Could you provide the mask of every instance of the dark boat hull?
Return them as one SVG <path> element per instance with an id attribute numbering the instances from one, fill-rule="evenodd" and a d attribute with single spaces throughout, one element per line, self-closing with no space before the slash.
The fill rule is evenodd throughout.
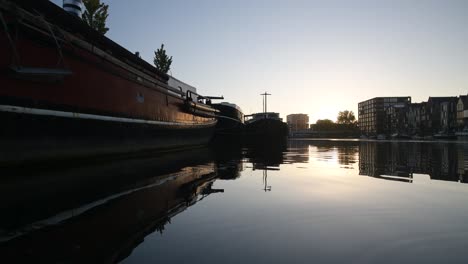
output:
<path id="1" fill-rule="evenodd" d="M 287 138 L 288 134 L 288 129 L 287 124 L 279 120 L 275 119 L 270 119 L 267 118 L 256 120 L 247 124 L 246 127 L 244 137 L 248 140 L 281 140 Z"/>
<path id="2" fill-rule="evenodd" d="M 116 121 L 107 121 L 79 118 L 74 118 L 0 112 L 0 119 L 4 128 L 0 130 L 0 165 L 6 165 L 25 162 L 38 162 L 51 159 L 55 160 L 75 158 L 86 158 L 98 156 L 177 148 L 207 144 L 210 140 L 214 130 L 214 126 L 205 125 L 188 127 L 173 125 L 122 122 Z"/>
<path id="3" fill-rule="evenodd" d="M 218 116 L 218 121 L 216 126 L 216 130 L 215 132 L 217 136 L 224 137 L 241 137 L 244 129 L 245 125 L 243 121 L 244 117 L 243 113 L 234 107 L 229 105 L 221 104 L 214 104 L 211 106 L 219 111 Z"/>

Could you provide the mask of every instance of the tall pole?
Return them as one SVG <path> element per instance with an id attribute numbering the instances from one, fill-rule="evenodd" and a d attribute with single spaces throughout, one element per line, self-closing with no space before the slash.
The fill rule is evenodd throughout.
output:
<path id="1" fill-rule="evenodd" d="M 263 112 L 266 113 L 267 111 L 267 96 L 272 94 L 268 94 L 266 91 L 265 93 L 261 94 L 264 98 L 263 99 Z"/>
<path id="2" fill-rule="evenodd" d="M 262 110 L 264 114 L 265 112 L 265 99 L 266 98 L 262 97 Z"/>

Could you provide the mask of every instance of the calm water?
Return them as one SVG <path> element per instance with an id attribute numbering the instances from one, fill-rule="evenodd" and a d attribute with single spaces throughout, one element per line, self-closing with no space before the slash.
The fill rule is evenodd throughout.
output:
<path id="1" fill-rule="evenodd" d="M 1 210 L 0 229 L 0 259 L 17 262 L 110 262 L 137 263 L 468 263 L 468 184 L 468 143 L 325 141 L 309 140 L 305 141 L 289 141 L 285 147 L 213 147 L 149 157 L 138 157 L 80 165 L 3 171 L 0 187 Z"/>

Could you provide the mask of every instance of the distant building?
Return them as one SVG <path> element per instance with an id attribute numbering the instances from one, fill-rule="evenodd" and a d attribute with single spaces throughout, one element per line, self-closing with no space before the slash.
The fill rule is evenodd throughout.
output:
<path id="1" fill-rule="evenodd" d="M 446 101 L 441 103 L 441 107 L 440 114 L 441 114 L 440 123 L 441 131 L 448 132 L 455 132 L 457 127 L 457 113 L 456 109 L 457 103 L 458 100 L 449 100 L 451 101 Z M 458 98 L 453 98 L 456 99 Z"/>
<path id="2" fill-rule="evenodd" d="M 411 103 L 411 97 L 408 96 L 404 97 L 378 97 L 364 101 L 359 103 L 358 108 L 358 117 L 359 127 L 362 134 L 370 135 L 387 134 L 391 134 L 391 126 L 399 126 L 401 123 L 388 124 L 392 122 L 392 120 L 387 120 L 394 118 L 393 121 L 396 122 L 400 120 L 401 111 L 396 111 L 397 108 L 401 107 L 405 107 Z M 389 109 L 393 106 L 393 110 Z"/>
<path id="3" fill-rule="evenodd" d="M 463 95 L 458 97 L 429 97 L 427 102 L 417 103 L 411 103 L 411 97 L 378 97 L 359 103 L 359 127 L 362 134 L 372 136 L 383 134 L 385 135 L 428 136 L 449 136 L 453 135 L 464 136 L 468 135 L 468 95 Z"/>
<path id="4" fill-rule="evenodd" d="M 413 103 L 408 106 L 408 110 L 406 114 L 407 124 L 407 131 L 408 135 L 419 135 L 423 129 L 422 125 L 424 120 L 423 119 L 426 107 L 426 102 L 421 102 L 423 103 Z"/>
<path id="5" fill-rule="evenodd" d="M 305 130 L 309 128 L 309 118 L 307 114 L 289 114 L 291 115 L 287 115 L 287 123 L 291 131 L 304 130 Z"/>
<path id="6" fill-rule="evenodd" d="M 457 127 L 459 131 L 461 131 L 468 127 L 468 95 L 464 96 L 460 96 L 457 103 Z"/>
<path id="7" fill-rule="evenodd" d="M 447 132 L 453 129 L 455 125 L 456 121 L 456 114 L 455 109 L 458 99 L 457 97 L 429 97 L 426 106 L 425 115 L 424 134 L 431 135 L 442 131 Z"/>
<path id="8" fill-rule="evenodd" d="M 398 103 L 400 104 L 396 104 L 389 106 L 386 110 L 386 133 L 395 134 L 406 134 L 406 133 L 408 126 L 407 118 L 408 106 L 411 104 L 403 103 Z"/>

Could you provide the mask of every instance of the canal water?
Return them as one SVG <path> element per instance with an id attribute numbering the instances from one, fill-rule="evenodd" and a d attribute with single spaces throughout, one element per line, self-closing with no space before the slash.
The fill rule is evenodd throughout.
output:
<path id="1" fill-rule="evenodd" d="M 284 144 L 247 146 L 225 145 L 148 156 L 128 157 L 82 164 L 52 164 L 30 168 L 2 169 L 0 235 L 0 258 L 2 263 L 18 262 L 35 263 L 110 263 L 114 262 L 133 263 L 468 263 L 468 184 L 468 144 L 452 142 L 396 142 L 337 140 L 290 140 Z"/>

